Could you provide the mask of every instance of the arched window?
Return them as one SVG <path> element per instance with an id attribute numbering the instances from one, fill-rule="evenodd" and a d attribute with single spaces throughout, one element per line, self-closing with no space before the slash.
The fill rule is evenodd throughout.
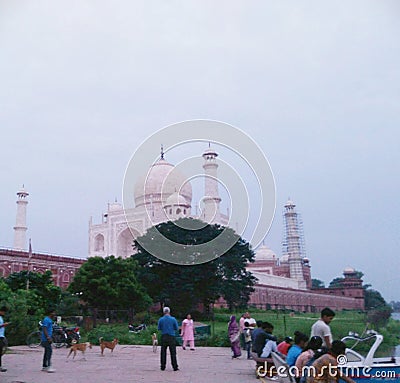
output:
<path id="1" fill-rule="evenodd" d="M 133 242 L 134 238 L 129 228 L 127 228 L 121 232 L 118 237 L 117 242 L 117 252 L 116 256 L 120 256 L 124 258 L 128 257 L 134 253 L 133 246 Z"/>
<path id="2" fill-rule="evenodd" d="M 101 234 L 97 234 L 94 241 L 94 251 L 104 251 L 104 236 Z"/>
<path id="3" fill-rule="evenodd" d="M 179 207 L 176 211 L 176 213 L 177 215 L 181 213 L 181 209 Z"/>

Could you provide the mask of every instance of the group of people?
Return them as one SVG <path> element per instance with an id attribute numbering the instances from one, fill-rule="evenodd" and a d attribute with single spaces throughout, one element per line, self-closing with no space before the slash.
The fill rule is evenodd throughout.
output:
<path id="1" fill-rule="evenodd" d="M 228 326 L 228 333 L 231 345 L 232 358 L 237 358 L 241 356 L 241 348 L 247 352 L 247 358 L 251 360 L 251 351 L 261 358 L 270 358 L 272 352 L 279 353 L 290 367 L 296 366 L 296 381 L 303 383 L 328 383 L 337 382 L 340 374 L 333 376 L 329 375 L 332 370 L 329 366 L 337 366 L 337 357 L 345 353 L 346 345 L 341 341 L 337 340 L 333 341 L 331 330 L 329 325 L 336 314 L 331 309 L 326 308 L 321 311 L 321 317 L 312 325 L 310 337 L 299 331 L 295 331 L 294 338 L 287 337 L 277 345 L 277 339 L 273 334 L 274 327 L 270 322 L 257 321 L 247 312 L 241 316 L 238 324 L 234 315 L 231 316 Z M 176 352 L 176 334 L 179 328 L 177 320 L 171 315 L 169 307 L 163 307 L 163 315 L 158 322 L 158 329 L 161 333 L 161 347 L 160 366 L 161 370 L 166 370 L 167 349 L 170 348 L 171 362 L 174 372 L 179 370 Z M 44 349 L 42 371 L 51 372 L 55 371 L 51 364 L 53 321 L 55 314 L 54 309 L 48 309 L 42 322 L 41 339 L 41 344 Z M 193 320 L 189 313 L 182 323 L 181 333 L 183 341 L 182 347 L 185 351 L 187 345 L 194 351 L 194 341 L 195 329 Z M 3 306 L 0 310 L 0 372 L 8 371 L 2 365 L 1 357 L 5 343 L 5 327 L 10 323 L 4 322 L 3 317 L 8 309 Z M 302 371 L 305 366 L 313 366 L 316 372 L 314 376 L 303 376 Z M 352 379 L 345 376 L 339 377 L 349 383 L 355 383 Z"/>
<path id="2" fill-rule="evenodd" d="M 278 353 L 285 360 L 289 367 L 294 367 L 296 381 L 303 383 L 328 383 L 337 382 L 340 378 L 349 383 L 355 383 L 352 379 L 342 375 L 338 372 L 334 376 L 329 374 L 333 371 L 331 367 L 337 367 L 337 357 L 345 353 L 346 345 L 340 340 L 333 340 L 331 330 L 329 325 L 336 314 L 330 308 L 326 308 L 321 311 L 321 317 L 311 326 L 311 337 L 297 330 L 294 334 L 294 338 L 288 337 L 278 344 L 277 339 L 273 334 L 274 327 L 270 322 L 257 321 L 247 312 L 241 316 L 238 324 L 235 316 L 231 316 L 228 325 L 228 335 L 230 340 L 233 359 L 241 357 L 241 349 L 246 350 L 248 359 L 252 359 L 251 352 L 255 353 L 260 358 L 270 358 L 272 352 Z M 315 375 L 305 376 L 302 371 L 309 371 L 309 369 L 304 369 L 305 366 L 314 366 Z"/>

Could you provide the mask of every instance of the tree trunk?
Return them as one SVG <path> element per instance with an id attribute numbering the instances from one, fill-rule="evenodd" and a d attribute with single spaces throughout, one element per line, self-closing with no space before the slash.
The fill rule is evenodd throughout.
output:
<path id="1" fill-rule="evenodd" d="M 93 322 L 93 327 L 94 329 L 97 325 L 97 318 L 98 310 L 97 308 L 93 308 L 92 316 Z"/>

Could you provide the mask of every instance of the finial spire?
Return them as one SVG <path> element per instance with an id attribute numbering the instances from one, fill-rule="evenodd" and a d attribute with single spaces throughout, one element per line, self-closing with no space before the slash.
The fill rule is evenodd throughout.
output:
<path id="1" fill-rule="evenodd" d="M 163 144 L 161 144 L 161 150 L 160 155 L 161 153 L 160 159 L 163 160 L 164 160 L 164 153 Z"/>

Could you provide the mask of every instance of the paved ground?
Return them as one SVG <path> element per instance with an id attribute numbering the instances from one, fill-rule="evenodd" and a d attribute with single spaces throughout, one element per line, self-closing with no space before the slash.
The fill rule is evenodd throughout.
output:
<path id="1" fill-rule="evenodd" d="M 53 365 L 57 372 L 53 374 L 40 371 L 43 352 L 42 348 L 31 349 L 25 346 L 12 347 L 9 353 L 3 357 L 3 366 L 9 370 L 0 374 L 0 383 L 55 383 L 76 383 L 153 382 L 194 383 L 258 383 L 255 374 L 255 361 L 247 360 L 243 355 L 240 359 L 232 360 L 230 349 L 222 348 L 201 347 L 194 351 L 178 349 L 178 362 L 180 370 L 176 372 L 172 370 L 169 357 L 166 371 L 160 371 L 160 348 L 155 355 L 150 346 L 130 346 L 118 345 L 112 354 L 106 349 L 104 358 L 100 356 L 100 346 L 94 346 L 86 352 L 86 360 L 79 353 L 73 361 L 72 356 L 67 359 L 68 350 L 64 348 L 53 350 Z"/>

